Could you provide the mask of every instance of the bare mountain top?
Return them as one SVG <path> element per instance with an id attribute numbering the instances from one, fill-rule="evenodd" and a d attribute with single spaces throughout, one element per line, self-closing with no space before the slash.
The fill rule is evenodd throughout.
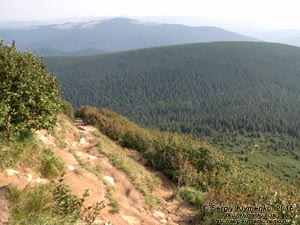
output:
<path id="1" fill-rule="evenodd" d="M 22 50 L 30 49 L 33 50 L 43 48 L 56 48 L 60 50 L 65 50 L 72 51 L 90 48 L 97 49 L 101 49 L 107 51 L 120 51 L 151 47 L 201 42 L 226 41 L 259 41 L 256 39 L 216 27 L 204 26 L 200 27 L 184 26 L 185 25 L 145 22 L 124 18 L 112 18 L 114 19 L 99 20 L 84 22 L 36 26 L 32 26 L 20 28 L 0 29 L 0 37 L 4 38 L 6 43 L 10 43 L 14 40 L 18 43 L 18 47 Z"/>

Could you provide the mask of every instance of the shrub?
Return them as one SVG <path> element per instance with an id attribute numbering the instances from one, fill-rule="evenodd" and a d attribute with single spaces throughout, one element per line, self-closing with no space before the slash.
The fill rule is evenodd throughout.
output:
<path id="1" fill-rule="evenodd" d="M 49 73 L 41 59 L 36 59 L 30 52 L 24 53 L 18 52 L 15 47 L 14 43 L 10 46 L 3 46 L 3 42 L 0 40 L 0 130 L 4 139 L 15 137 L 20 137 L 25 134 L 29 133 L 31 129 L 47 129 L 53 127 L 56 122 L 56 117 L 61 107 L 61 100 L 56 79 Z"/>

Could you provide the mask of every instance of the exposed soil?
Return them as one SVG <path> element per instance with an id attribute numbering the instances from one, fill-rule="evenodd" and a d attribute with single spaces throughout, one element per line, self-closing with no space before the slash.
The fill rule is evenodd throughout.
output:
<path id="1" fill-rule="evenodd" d="M 85 189 L 89 190 L 89 196 L 85 204 L 89 205 L 103 201 L 106 206 L 101 212 L 100 216 L 96 219 L 95 224 L 132 225 L 140 225 L 177 224 L 182 225 L 191 224 L 195 224 L 193 220 L 196 213 L 196 209 L 186 202 L 177 200 L 169 201 L 176 189 L 171 181 L 158 171 L 148 170 L 161 180 L 161 185 L 158 186 L 155 191 L 156 196 L 160 198 L 162 203 L 157 209 L 151 210 L 145 202 L 144 197 L 135 187 L 125 173 L 119 170 L 113 166 L 109 159 L 100 152 L 97 146 L 97 139 L 93 133 L 98 131 L 93 127 L 84 125 L 81 120 L 75 120 L 75 128 L 78 135 L 67 133 L 64 138 L 65 144 L 63 147 L 54 137 L 49 135 L 44 131 L 37 132 L 37 137 L 47 145 L 51 147 L 56 155 L 62 159 L 66 166 L 65 173 L 65 181 L 71 188 L 73 193 L 81 197 Z M 4 171 L 0 175 L 0 224 L 5 224 L 9 216 L 7 193 L 6 185 L 13 184 L 21 188 L 25 186 L 36 179 L 37 174 L 32 174 L 32 180 L 28 176 L 28 169 L 17 166 L 13 168 L 20 173 L 8 176 Z M 71 150 L 86 164 L 99 168 L 101 176 L 108 176 L 113 178 L 115 186 L 111 188 L 100 179 L 93 173 L 81 166 L 70 151 Z M 114 142 L 109 140 L 102 148 L 118 148 L 122 151 L 124 151 L 142 165 L 145 165 L 146 161 L 141 154 L 133 150 L 127 149 L 123 149 Z M 110 188 L 113 197 L 117 202 L 121 211 L 114 214 L 110 212 L 111 209 L 107 195 L 108 188 Z"/>
<path id="2" fill-rule="evenodd" d="M 9 206 L 8 196 L 9 190 L 7 186 L 4 186 L 0 187 L 0 225 L 8 224 L 7 223 L 9 218 L 9 210 L 8 206 Z"/>

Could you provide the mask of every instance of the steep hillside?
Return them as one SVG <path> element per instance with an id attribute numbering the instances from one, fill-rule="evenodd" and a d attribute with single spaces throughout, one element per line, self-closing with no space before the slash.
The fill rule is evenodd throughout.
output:
<path id="1" fill-rule="evenodd" d="M 185 131 L 194 130 L 200 132 L 205 131 L 206 127 L 221 131 L 226 130 L 278 132 L 298 136 L 298 129 L 300 122 L 298 114 L 300 89 L 298 85 L 300 81 L 300 48 L 277 44 L 259 43 L 221 43 L 196 44 L 156 48 L 119 53 L 100 56 L 76 58 L 46 58 L 46 64 L 50 71 L 57 75 L 65 97 L 77 107 L 86 104 L 110 108 L 125 115 L 134 120 L 145 125 L 153 125 Z"/>
<path id="2" fill-rule="evenodd" d="M 283 182 L 260 170 L 247 169 L 234 160 L 216 151 L 208 145 L 183 136 L 155 131 L 145 130 L 113 112 L 88 107 L 81 110 L 84 121 L 95 125 L 101 132 L 92 127 L 76 120 L 76 129 L 65 116 L 59 115 L 57 127 L 49 134 L 45 130 L 37 131 L 34 137 L 24 142 L 14 143 L 1 143 L 1 154 L 0 193 L 4 193 L 0 198 L 0 216 L 4 215 L 9 224 L 44 224 L 48 221 L 52 224 L 73 224 L 77 220 L 85 224 L 112 224 L 116 225 L 161 224 L 183 225 L 192 224 L 217 224 L 226 219 L 244 221 L 264 220 L 281 221 L 286 224 L 299 224 L 299 188 Z M 237 206 L 250 207 L 259 207 L 263 205 L 271 208 L 261 215 L 245 216 Z M 225 206 L 232 207 L 232 218 L 226 218 L 226 211 L 216 211 L 214 207 Z M 93 205 L 88 214 L 83 210 L 79 214 L 77 203 L 83 209 Z M 85 196 L 83 204 L 78 202 L 87 188 L 89 195 Z M 96 201 L 101 203 L 98 211 L 94 212 Z M 58 177 L 63 172 L 65 173 L 63 178 Z"/>
<path id="3" fill-rule="evenodd" d="M 243 166 L 237 161 L 215 150 L 205 143 L 194 140 L 189 136 L 184 136 L 166 132 L 164 133 L 156 131 L 143 129 L 125 118 L 111 111 L 103 109 L 98 109 L 91 107 L 83 107 L 81 110 L 81 115 L 88 124 L 93 124 L 102 132 L 114 140 L 118 140 L 118 143 L 122 146 L 135 149 L 141 153 L 145 158 L 147 164 L 162 171 L 169 177 L 176 182 L 178 187 L 177 194 L 178 195 L 194 204 L 198 210 L 198 221 L 202 224 L 229 224 L 244 223 L 253 224 L 270 222 L 277 223 L 298 224 L 299 204 L 298 200 L 299 196 L 299 191 L 297 185 L 291 185 L 284 182 L 259 169 L 250 169 Z M 114 155 L 113 161 L 118 162 Z M 249 216 L 250 212 L 255 213 Z M 248 208 L 242 210 L 241 207 Z M 263 208 L 269 208 L 265 211 Z M 268 213 L 260 214 L 267 211 Z M 258 222 L 258 219 L 263 222 Z"/>
<path id="4" fill-rule="evenodd" d="M 86 224 L 116 224 L 120 225 L 143 224 L 188 224 L 195 219 L 197 213 L 196 208 L 186 201 L 173 199 L 168 201 L 176 191 L 175 185 L 158 171 L 150 171 L 137 160 L 143 158 L 139 153 L 131 149 L 123 148 L 102 134 L 97 132 L 95 128 L 86 125 L 79 121 L 73 126 L 65 116 L 59 115 L 58 124 L 52 132 L 48 134 L 45 130 L 37 131 L 30 144 L 36 147 L 31 150 L 29 146 L 18 150 L 17 155 L 1 155 L 0 191 L 1 195 L 0 200 L 0 215 L 3 220 L 0 224 L 7 221 L 11 224 L 44 224 L 49 221 L 53 224 L 72 224 L 75 215 L 66 208 L 75 209 L 71 195 L 75 194 L 79 199 L 87 189 L 89 194 L 85 198 L 84 207 L 92 206 L 99 202 L 105 205 L 92 223 L 80 216 L 78 220 Z M 71 191 L 67 193 L 70 202 L 63 206 L 57 211 L 59 199 L 67 197 L 55 191 L 65 192 L 67 187 Z M 12 151 L 9 145 L 4 143 L 0 150 Z M 22 143 L 14 143 L 14 148 L 18 147 L 22 148 Z M 29 156 L 35 152 L 39 152 L 38 156 Z M 65 172 L 63 179 L 57 177 Z M 35 204 L 29 206 L 34 200 Z M 43 162 L 47 158 L 47 163 Z M 52 183 L 53 179 L 57 183 Z"/>
<path id="5" fill-rule="evenodd" d="M 299 93 L 300 49 L 284 45 L 261 43 L 224 43 L 197 44 L 149 49 L 91 57 L 77 58 L 46 58 L 46 64 L 50 71 L 57 75 L 65 97 L 77 107 L 84 104 L 108 107 L 119 112 L 140 123 L 147 125 L 159 125 L 163 128 L 167 127 L 184 131 L 195 130 L 201 132 L 208 126 L 216 130 L 276 131 L 282 133 L 298 136 L 299 118 L 297 113 L 299 105 Z"/>
<path id="6" fill-rule="evenodd" d="M 7 43 L 11 43 L 14 39 L 18 44 L 18 49 L 25 50 L 29 48 L 33 50 L 48 47 L 70 51 L 75 51 L 85 49 L 100 49 L 106 51 L 120 51 L 157 46 L 201 42 L 224 41 L 258 41 L 252 38 L 215 27 L 190 27 L 181 25 L 169 24 L 145 23 L 135 20 L 120 18 L 79 23 L 70 23 L 54 25 L 37 26 L 11 29 L 5 30 L 0 28 L 0 37 L 4 39 Z"/>

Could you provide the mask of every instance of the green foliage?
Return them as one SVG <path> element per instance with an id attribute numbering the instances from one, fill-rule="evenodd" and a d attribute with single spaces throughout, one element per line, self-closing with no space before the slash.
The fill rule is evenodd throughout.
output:
<path id="1" fill-rule="evenodd" d="M 43 224 L 47 224 L 60 225 L 61 223 L 60 219 L 56 215 L 52 213 L 52 208 L 54 204 L 51 197 L 51 187 L 48 184 L 44 185 L 40 185 L 31 189 L 28 185 L 24 190 L 20 191 L 15 188 L 11 187 L 10 190 L 11 214 L 10 221 L 9 219 L 9 224 L 16 225 L 22 225 Z"/>
<path id="2" fill-rule="evenodd" d="M 67 222 L 75 223 L 79 219 L 85 222 L 85 224 L 91 225 L 97 216 L 100 212 L 105 206 L 102 201 L 101 203 L 97 202 L 96 205 L 87 207 L 83 204 L 85 200 L 89 195 L 87 190 L 83 193 L 82 198 L 77 198 L 77 196 L 71 193 L 71 189 L 64 182 L 63 176 L 58 181 L 58 182 L 54 184 L 54 187 L 52 191 L 52 195 L 55 202 L 55 207 L 54 211 L 63 217 L 67 217 Z"/>
<path id="3" fill-rule="evenodd" d="M 72 121 L 74 121 L 75 120 L 74 111 L 72 104 L 70 102 L 63 100 L 62 102 L 62 106 L 63 114 L 64 114 Z"/>
<path id="4" fill-rule="evenodd" d="M 221 42 L 217 43 L 206 43 L 164 47 L 138 50 L 90 57 L 54 58 L 45 59 L 48 69 L 56 74 L 62 86 L 64 97 L 76 107 L 83 105 L 92 105 L 98 107 L 107 107 L 126 116 L 132 120 L 148 127 L 157 127 L 164 130 L 180 131 L 185 133 L 190 132 L 213 137 L 215 132 L 237 131 L 241 133 L 246 132 L 275 132 L 299 136 L 298 129 L 300 125 L 299 117 L 296 112 L 300 111 L 300 89 L 298 84 L 300 80 L 299 71 L 300 49 L 292 46 L 268 43 L 232 42 Z"/>
<path id="5" fill-rule="evenodd" d="M 19 142 L 14 141 L 10 141 L 2 143 L 0 147 L 0 168 L 6 168 L 14 165 L 18 163 L 25 167 L 30 168 L 39 173 L 46 178 L 52 178 L 57 176 L 61 174 L 64 170 L 64 164 L 48 147 L 43 144 L 33 136 L 31 136 Z"/>
<path id="6" fill-rule="evenodd" d="M 195 140 L 188 136 L 147 130 L 139 127 L 123 117 L 104 109 L 98 109 L 90 107 L 82 107 L 81 112 L 84 121 L 95 125 L 105 134 L 127 147 L 134 148 L 143 153 L 146 158 L 151 165 L 161 170 L 167 175 L 176 180 L 183 196 L 199 207 L 203 199 L 201 196 L 205 196 L 205 204 L 229 205 L 233 206 L 246 204 L 254 206 L 261 205 L 269 205 L 274 208 L 278 205 L 295 205 L 294 209 L 287 212 L 280 211 L 276 213 L 279 218 L 289 219 L 292 225 L 300 222 L 298 217 L 299 211 L 300 192 L 299 187 L 286 183 L 259 169 L 247 168 L 237 161 L 201 142 Z M 210 211 L 203 211 L 200 206 L 199 213 L 202 221 L 209 221 L 217 215 Z M 196 198 L 197 194 L 201 195 Z"/>
<path id="7" fill-rule="evenodd" d="M 42 60 L 36 59 L 30 52 L 26 53 L 22 53 L 17 51 L 14 44 L 11 46 L 3 46 L 2 41 L 0 43 L 0 130 L 4 139 L 18 137 L 30 132 L 31 129 L 47 129 L 53 127 L 56 122 L 56 118 L 61 106 L 61 101 L 57 83 L 55 78 L 47 70 Z"/>
<path id="8" fill-rule="evenodd" d="M 176 196 L 177 196 L 182 199 L 188 201 L 192 203 L 199 209 L 202 207 L 205 201 L 205 194 L 189 187 L 182 187 L 177 191 Z"/>
<path id="9" fill-rule="evenodd" d="M 41 166 L 41 173 L 43 177 L 50 178 L 56 177 L 61 174 L 64 170 L 64 165 L 60 158 L 54 155 L 54 153 L 48 148 L 44 150 L 43 157 L 41 161 L 42 165 Z"/>
<path id="10" fill-rule="evenodd" d="M 300 49 L 295 47 L 270 43 L 220 42 L 218 43 L 206 43 L 145 49 L 90 57 L 68 58 L 50 58 L 45 60 L 49 69 L 56 74 L 64 92 L 64 97 L 77 107 L 85 104 L 109 108 L 146 127 L 159 129 L 165 131 L 188 133 L 204 140 L 219 149 L 235 155 L 250 167 L 258 164 L 282 179 L 293 182 L 300 177 L 300 169 L 289 167 L 298 163 L 300 148 L 299 126 L 300 94 Z M 266 166 L 272 162 L 268 155 L 285 158 L 285 165 L 275 164 L 274 171 Z M 261 145 L 257 152 L 265 159 L 265 163 L 259 163 L 249 155 L 255 145 Z M 126 130 L 127 140 L 148 148 L 131 133 Z M 240 156 L 239 152 L 247 152 Z M 117 125 L 111 127 L 117 129 Z"/>
<path id="11" fill-rule="evenodd" d="M 72 194 L 70 188 L 64 182 L 62 176 L 57 183 L 54 182 L 50 184 L 39 185 L 35 187 L 26 186 L 21 192 L 15 188 L 11 187 L 10 192 L 11 210 L 12 214 L 10 219 L 9 224 L 18 225 L 46 224 L 57 225 L 66 224 L 64 225 L 74 224 L 79 220 L 88 225 L 91 225 L 100 212 L 104 207 L 104 203 L 96 203 L 95 205 L 86 207 L 83 204 L 88 195 L 88 191 L 84 192 L 83 197 L 78 199 L 77 196 Z"/>

